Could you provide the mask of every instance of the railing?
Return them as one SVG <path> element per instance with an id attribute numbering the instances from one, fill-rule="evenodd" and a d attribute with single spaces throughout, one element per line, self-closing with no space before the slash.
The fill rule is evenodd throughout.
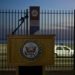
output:
<path id="1" fill-rule="evenodd" d="M 75 22 L 74 24 L 75 20 L 74 22 L 75 13 L 74 10 L 49 10 L 45 11 L 47 10 L 43 11 L 43 9 L 40 13 L 40 30 L 36 32 L 35 33 L 34 35 L 38 35 L 37 34 L 42 35 L 40 34 L 47 35 L 54 34 L 56 35 L 55 40 L 55 44 L 58 45 L 65 45 L 69 47 L 74 50 L 74 26 Z M 18 20 L 22 18 L 20 17 L 24 17 L 26 15 L 26 11 L 24 10 L 25 11 L 21 10 L 22 11 L 18 10 L 0 10 L 0 69 L 3 70 L 14 70 L 16 69 L 12 66 L 8 66 L 7 61 L 7 38 L 10 33 L 11 35 L 15 28 L 17 28 L 21 23 L 22 22 Z M 55 62 L 54 66 L 49 66 L 49 65 L 44 68 L 47 70 L 73 70 L 74 68 L 74 57 L 66 57 L 66 55 L 63 59 L 63 57 L 56 57 L 55 55 Z M 25 19 L 24 23 L 23 23 L 15 33 L 14 35 L 30 35 L 30 23 L 29 10 L 28 12 L 28 19 Z"/>

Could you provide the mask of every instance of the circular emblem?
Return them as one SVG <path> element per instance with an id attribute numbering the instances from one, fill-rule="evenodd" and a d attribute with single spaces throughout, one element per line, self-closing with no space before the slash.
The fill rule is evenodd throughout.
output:
<path id="1" fill-rule="evenodd" d="M 39 46 L 34 42 L 29 42 L 25 43 L 21 51 L 23 56 L 30 59 L 34 59 L 37 55 L 38 57 L 38 55 L 40 51 Z"/>
<path id="2" fill-rule="evenodd" d="M 32 10 L 31 14 L 32 14 L 33 17 L 36 17 L 38 15 L 38 11 L 36 10 Z"/>

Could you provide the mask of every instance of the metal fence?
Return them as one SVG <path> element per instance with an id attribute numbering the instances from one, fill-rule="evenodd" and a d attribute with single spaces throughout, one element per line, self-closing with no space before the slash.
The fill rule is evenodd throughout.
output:
<path id="1" fill-rule="evenodd" d="M 74 50 L 74 28 L 75 20 L 74 22 L 75 18 L 74 20 L 75 16 L 75 11 L 73 10 L 41 10 L 40 15 L 40 30 L 36 32 L 35 33 L 34 35 L 38 35 L 36 34 L 40 35 L 42 34 L 43 35 L 49 35 L 54 34 L 56 35 L 55 40 L 55 45 L 61 45 L 65 46 L 64 45 L 69 47 L 70 48 L 72 49 L 70 50 Z M 14 70 L 16 69 L 12 66 L 8 66 L 7 59 L 7 36 L 13 32 L 15 28 L 16 28 L 20 25 L 21 21 L 18 20 L 22 18 L 20 17 L 24 17 L 26 14 L 26 10 L 0 10 L 0 70 Z M 67 58 L 65 54 L 65 57 L 60 57 L 60 55 L 61 51 L 60 50 L 58 54 L 59 54 L 58 58 L 56 55 L 55 58 L 55 62 L 54 66 L 49 66 L 51 65 L 46 66 L 45 69 L 45 70 L 49 71 L 47 70 L 74 70 L 75 67 L 74 64 L 75 61 L 73 56 L 71 57 L 69 57 L 69 53 Z M 25 19 L 24 23 L 19 28 L 16 32 L 15 35 L 30 35 L 30 19 L 29 10 L 28 12 L 28 19 Z M 62 54 L 63 56 L 63 52 L 62 50 Z M 73 53 L 75 53 L 74 51 Z M 72 56 L 72 53 L 71 54 Z"/>

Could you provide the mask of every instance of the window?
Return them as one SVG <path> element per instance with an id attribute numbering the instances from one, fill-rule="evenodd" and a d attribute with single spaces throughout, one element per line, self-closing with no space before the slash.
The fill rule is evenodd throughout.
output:
<path id="1" fill-rule="evenodd" d="M 70 50 L 66 47 L 64 47 L 64 50 Z"/>
<path id="2" fill-rule="evenodd" d="M 61 47 L 57 47 L 56 50 L 63 50 L 63 48 Z"/>

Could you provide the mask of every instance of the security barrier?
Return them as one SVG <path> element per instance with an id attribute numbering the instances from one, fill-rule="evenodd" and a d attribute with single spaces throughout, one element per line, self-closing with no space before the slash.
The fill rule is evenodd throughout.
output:
<path id="1" fill-rule="evenodd" d="M 74 20 L 75 16 L 75 11 L 73 10 L 46 10 L 48 11 L 41 10 L 40 13 L 40 30 L 35 33 L 35 35 L 38 34 L 47 35 L 51 34 L 55 34 L 56 35 L 55 40 L 55 45 L 64 45 L 69 47 L 74 50 L 74 28 L 75 20 L 74 22 L 75 18 Z M 22 11 L 24 10 L 19 11 L 21 10 L 16 11 L 18 10 L 0 10 L 0 69 L 3 70 L 15 70 L 14 66 L 8 66 L 7 61 L 7 39 L 8 35 L 12 34 L 12 32 L 20 23 L 20 21 L 18 21 L 20 18 L 25 16 L 26 14 L 26 10 Z M 44 68 L 48 71 L 49 70 L 74 70 L 74 57 L 59 57 L 61 56 L 57 57 L 55 55 L 54 61 L 55 59 L 54 66 L 49 65 Z M 30 35 L 30 27 L 29 29 L 30 25 L 29 18 L 27 19 L 25 19 L 24 23 L 22 25 L 19 29 L 15 34 L 18 35 Z M 29 9 L 28 11 L 28 16 L 29 14 Z"/>

